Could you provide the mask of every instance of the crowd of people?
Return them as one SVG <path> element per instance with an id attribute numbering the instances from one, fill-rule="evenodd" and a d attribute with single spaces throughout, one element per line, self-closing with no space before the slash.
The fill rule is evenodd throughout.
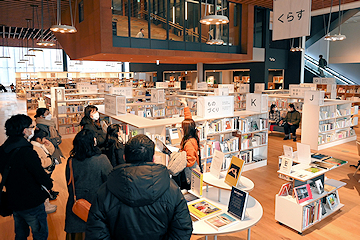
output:
<path id="1" fill-rule="evenodd" d="M 166 166 L 154 163 L 155 144 L 148 136 L 140 134 L 125 142 L 122 138 L 121 126 L 117 124 L 110 125 L 105 133 L 100 125 L 98 108 L 90 105 L 84 108 L 84 116 L 80 123 L 82 130 L 74 137 L 72 149 L 66 162 L 65 175 L 69 194 L 66 205 L 65 224 L 66 239 L 190 239 L 192 231 L 192 223 L 186 201 L 180 190 L 190 188 L 190 173 L 193 168 L 201 169 L 201 160 L 198 133 L 186 102 L 183 98 L 180 102 L 185 105 L 185 119 L 182 124 L 183 138 L 180 145 L 180 151 L 186 151 L 187 164 L 184 170 L 177 176 L 171 176 Z M 21 114 L 10 117 L 5 124 L 7 139 L 0 148 L 1 159 L 0 164 L 0 181 L 5 186 L 8 203 L 7 207 L 13 212 L 16 239 L 27 239 L 31 231 L 34 239 L 47 239 L 48 235 L 47 215 L 56 211 L 58 207 L 50 203 L 60 193 L 53 189 L 53 180 L 51 176 L 57 165 L 62 163 L 64 156 L 59 146 L 62 141 L 48 108 L 38 108 L 33 121 L 29 116 Z M 85 199 L 91 206 L 86 222 L 73 212 L 73 205 L 79 199 Z"/>

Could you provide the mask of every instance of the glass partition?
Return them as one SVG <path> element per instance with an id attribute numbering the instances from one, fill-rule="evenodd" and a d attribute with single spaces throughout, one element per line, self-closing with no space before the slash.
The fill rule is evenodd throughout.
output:
<path id="1" fill-rule="evenodd" d="M 136 38 L 147 38 L 149 37 L 148 8 L 148 3 L 147 5 L 148 0 L 129 0 L 130 4 L 130 36 Z"/>
<path id="2" fill-rule="evenodd" d="M 113 2 L 112 15 L 113 13 L 112 22 L 113 35 L 118 36 L 128 37 L 129 35 L 128 20 L 128 1 L 126 0 L 113 0 Z"/>
<path id="3" fill-rule="evenodd" d="M 167 0 L 150 0 L 150 9 L 151 15 L 150 13 L 150 18 L 151 26 L 150 24 L 151 34 L 151 38 L 154 39 L 163 40 L 167 40 L 167 10 L 166 12 L 167 6 Z"/>

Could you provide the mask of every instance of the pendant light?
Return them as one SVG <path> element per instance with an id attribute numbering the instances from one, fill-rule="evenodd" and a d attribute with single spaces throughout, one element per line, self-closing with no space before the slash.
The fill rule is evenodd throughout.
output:
<path id="1" fill-rule="evenodd" d="M 228 17 L 223 15 L 223 0 L 221 0 L 221 7 L 222 15 L 217 15 L 217 5 L 216 1 L 218 0 L 214 0 L 214 13 L 216 14 L 210 15 L 206 15 L 207 4 L 207 0 L 206 0 L 205 7 L 205 13 L 203 17 L 201 18 L 200 23 L 203 24 L 210 25 L 214 25 L 227 24 L 229 21 Z"/>
<path id="2" fill-rule="evenodd" d="M 304 51 L 304 48 L 300 47 L 302 46 L 296 47 L 294 47 L 294 43 L 295 39 L 291 39 L 291 46 L 290 51 L 293 52 L 299 52 Z M 300 37 L 299 44 L 301 43 L 301 39 Z"/>
<path id="3" fill-rule="evenodd" d="M 29 51 L 29 47 L 28 45 L 29 41 L 27 39 L 26 44 L 26 52 L 24 56 L 29 57 L 35 57 L 35 54 Z M 26 19 L 27 23 L 27 28 L 31 27 L 30 26 L 30 23 L 31 19 Z M 31 33 L 30 35 L 32 35 Z M 34 32 L 34 29 L 33 30 Z"/>
<path id="4" fill-rule="evenodd" d="M 2 56 L 1 54 L 0 59 L 3 58 L 11 58 L 10 56 L 9 49 L 7 46 L 7 55 L 5 55 L 5 40 L 6 42 L 6 47 L 7 45 L 8 47 L 7 41 L 8 42 L 6 37 L 5 34 L 5 27 L 3 24 L 3 29 L 2 44 Z"/>
<path id="5" fill-rule="evenodd" d="M 54 63 L 57 65 L 62 65 L 61 56 L 61 54 L 59 52 L 60 49 L 58 49 L 58 42 L 56 42 L 56 50 L 55 48 L 56 52 L 56 58 Z"/>
<path id="6" fill-rule="evenodd" d="M 61 24 L 61 1 L 59 0 L 57 0 L 57 20 L 56 24 L 51 26 L 50 30 L 54 32 L 65 33 L 76 33 L 77 31 L 77 30 L 74 26 L 74 21 L 72 11 L 71 0 L 69 0 L 69 4 L 71 21 L 71 26 L 67 25 Z M 76 2 L 75 5 L 77 4 Z"/>
<path id="7" fill-rule="evenodd" d="M 329 17 L 328 26 L 327 34 L 324 39 L 324 40 L 329 41 L 341 41 L 346 39 L 346 36 L 342 34 L 341 33 L 341 24 L 342 19 L 341 4 L 341 0 L 339 0 L 339 24 L 338 28 L 339 28 L 338 34 L 330 35 L 330 31 L 329 33 L 330 27 L 331 16 L 332 10 L 333 0 L 331 2 L 331 4 Z"/>
<path id="8" fill-rule="evenodd" d="M 55 45 L 53 42 L 49 41 L 45 41 L 44 38 L 43 32 L 44 28 L 43 10 L 43 0 L 41 0 L 41 40 L 35 44 L 39 45 L 37 46 L 50 47 L 51 47 Z"/>
<path id="9" fill-rule="evenodd" d="M 35 29 L 35 8 L 36 10 L 36 16 L 38 17 L 37 11 L 38 5 L 30 5 L 33 9 L 33 16 L 32 29 Z M 43 50 L 41 49 L 36 49 L 34 46 L 34 40 L 38 33 L 32 38 L 32 48 L 27 51 L 32 52 L 43 52 Z M 39 20 L 37 17 L 37 22 L 39 26 Z"/>

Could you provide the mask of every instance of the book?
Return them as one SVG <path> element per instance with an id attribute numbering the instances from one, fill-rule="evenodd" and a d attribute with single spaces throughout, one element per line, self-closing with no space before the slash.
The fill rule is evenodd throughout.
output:
<path id="1" fill-rule="evenodd" d="M 192 170 L 191 179 L 191 189 L 193 193 L 199 196 L 202 196 L 203 184 L 203 175 L 199 170 L 195 169 Z"/>
<path id="2" fill-rule="evenodd" d="M 230 166 L 227 172 L 225 179 L 225 183 L 226 183 L 231 186 L 237 186 L 239 180 L 242 172 L 245 161 L 237 157 L 233 156 L 231 160 Z"/>
<path id="3" fill-rule="evenodd" d="M 286 183 L 282 185 L 280 190 L 278 194 L 278 196 L 285 196 L 289 195 L 291 188 L 291 182 L 287 182 L 289 183 Z"/>
<path id="4" fill-rule="evenodd" d="M 325 184 L 324 185 L 324 189 L 326 192 L 330 192 L 334 190 L 335 189 L 337 188 L 331 185 Z"/>
<path id="5" fill-rule="evenodd" d="M 323 154 L 317 153 L 315 153 L 311 155 L 311 159 L 312 158 L 320 160 L 325 160 L 331 157 Z"/>
<path id="6" fill-rule="evenodd" d="M 311 168 L 307 168 L 304 170 L 314 173 L 316 173 L 322 170 L 316 167 L 309 167 Z"/>
<path id="7" fill-rule="evenodd" d="M 325 162 L 333 164 L 339 166 L 347 163 L 347 161 L 342 160 L 334 158 L 330 158 L 326 160 L 323 161 Z"/>
<path id="8" fill-rule="evenodd" d="M 215 150 L 214 155 L 212 159 L 211 165 L 210 168 L 210 174 L 211 174 L 217 178 L 220 178 L 220 173 L 225 156 L 224 153 L 221 152 L 217 150 Z"/>
<path id="9" fill-rule="evenodd" d="M 183 195 L 186 201 L 188 202 L 192 202 L 192 201 L 200 199 L 200 198 L 193 194 L 189 192 L 188 192 Z"/>
<path id="10" fill-rule="evenodd" d="M 284 156 L 288 158 L 294 158 L 293 152 L 293 148 L 291 146 L 283 145 Z"/>
<path id="11" fill-rule="evenodd" d="M 321 180 L 319 179 L 315 181 L 315 184 L 318 194 L 322 194 L 324 191 L 324 187 Z"/>
<path id="12" fill-rule="evenodd" d="M 335 167 L 335 165 L 331 163 L 324 162 L 320 162 L 316 161 L 317 162 L 314 162 L 310 165 L 318 167 L 325 169 L 331 169 Z"/>
<path id="13" fill-rule="evenodd" d="M 329 208 L 332 210 L 336 207 L 337 204 L 336 197 L 334 194 L 330 194 L 326 196 L 326 200 Z"/>
<path id="14" fill-rule="evenodd" d="M 205 222 L 217 230 L 220 231 L 237 223 L 238 221 L 238 220 L 227 213 L 222 213 L 220 214 L 219 214 L 210 218 L 206 219 Z"/>
<path id="15" fill-rule="evenodd" d="M 243 220 L 245 217 L 246 210 L 249 194 L 250 193 L 241 190 L 236 187 L 233 186 L 232 188 L 228 206 L 228 212 L 235 216 L 241 220 Z"/>
<path id="16" fill-rule="evenodd" d="M 291 158 L 286 157 L 282 157 L 282 159 L 280 167 L 280 172 L 281 172 L 285 174 L 290 174 L 291 172 L 292 165 L 293 161 Z"/>
<path id="17" fill-rule="evenodd" d="M 189 210 L 191 215 L 198 219 L 203 219 L 204 217 L 208 217 L 220 212 L 221 210 L 221 209 L 214 205 L 203 199 L 188 205 Z"/>
<path id="18" fill-rule="evenodd" d="M 296 199 L 299 204 L 308 200 L 312 199 L 312 193 L 309 184 L 305 184 L 294 188 L 294 192 L 295 196 Z"/>

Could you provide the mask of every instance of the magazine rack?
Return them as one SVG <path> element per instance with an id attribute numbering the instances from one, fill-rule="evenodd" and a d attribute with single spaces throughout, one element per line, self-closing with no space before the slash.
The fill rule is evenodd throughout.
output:
<path id="1" fill-rule="evenodd" d="M 222 235 L 247 230 L 247 239 L 250 240 L 250 235 L 251 227 L 255 225 L 259 222 L 262 217 L 263 213 L 263 209 L 260 203 L 253 197 L 249 196 L 246 211 L 247 213 L 245 219 L 241 221 L 239 220 L 236 224 L 229 227 L 225 229 L 218 231 L 212 227 L 204 221 L 207 218 L 193 222 L 193 235 L 206 235 L 205 239 L 207 240 L 209 236 L 213 236 L 216 240 L 218 235 Z M 219 202 L 217 199 L 217 189 L 213 187 L 209 187 L 208 191 L 204 193 L 202 198 L 222 209 L 223 212 L 227 212 L 230 195 L 231 191 L 225 191 L 222 195 Z"/>

